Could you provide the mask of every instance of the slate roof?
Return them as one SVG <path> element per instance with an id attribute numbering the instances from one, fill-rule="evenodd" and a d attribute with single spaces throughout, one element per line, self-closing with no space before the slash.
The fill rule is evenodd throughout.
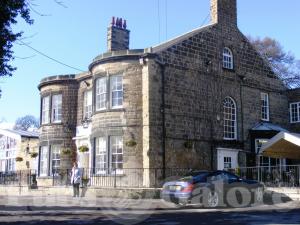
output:
<path id="1" fill-rule="evenodd" d="M 15 130 L 7 129 L 3 129 L 5 130 L 12 133 L 19 135 L 22 137 L 28 137 L 37 138 L 39 137 L 39 133 L 38 132 L 30 131 Z"/>
<path id="2" fill-rule="evenodd" d="M 261 122 L 259 123 L 250 130 L 254 130 L 259 131 L 259 130 L 264 131 L 279 131 L 288 132 L 288 130 L 286 130 L 286 129 L 274 124 L 265 122 Z"/>

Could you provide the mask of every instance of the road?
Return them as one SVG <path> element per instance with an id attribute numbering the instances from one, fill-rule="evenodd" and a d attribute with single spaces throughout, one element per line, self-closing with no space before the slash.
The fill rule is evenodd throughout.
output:
<path id="1" fill-rule="evenodd" d="M 77 224 L 90 225 L 95 224 L 99 225 L 103 224 L 107 225 L 118 224 L 131 225 L 135 224 L 144 225 L 175 225 L 228 224 L 259 225 L 262 224 L 300 224 L 300 202 L 290 201 L 284 203 L 274 204 L 266 204 L 244 208 L 233 208 L 207 209 L 195 205 L 184 207 L 177 207 L 172 204 L 167 204 L 160 200 L 145 200 L 141 199 L 137 200 L 100 198 L 94 199 L 74 199 L 62 196 L 52 197 L 21 197 L 19 196 L 7 198 L 2 196 L 0 199 L 0 224 L 27 225 L 44 225 Z"/>

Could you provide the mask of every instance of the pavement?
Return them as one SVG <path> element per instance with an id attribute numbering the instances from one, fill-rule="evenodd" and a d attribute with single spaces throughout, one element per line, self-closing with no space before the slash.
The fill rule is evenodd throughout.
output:
<path id="1" fill-rule="evenodd" d="M 264 204 L 241 208 L 228 208 L 206 209 L 199 205 L 190 205 L 183 207 L 179 207 L 171 203 L 167 203 L 158 199 L 133 199 L 111 198 L 73 198 L 69 196 L 45 196 L 41 197 L 25 196 L 0 196 L 0 224 L 26 225 L 29 224 L 38 225 L 83 224 L 89 225 L 96 224 L 103 224 L 108 225 L 115 224 L 134 225 L 132 224 L 147 225 L 183 225 L 216 224 L 241 224 L 245 225 L 276 224 L 300 224 L 300 202 L 296 201 L 284 201 L 276 203 L 267 202 Z"/>

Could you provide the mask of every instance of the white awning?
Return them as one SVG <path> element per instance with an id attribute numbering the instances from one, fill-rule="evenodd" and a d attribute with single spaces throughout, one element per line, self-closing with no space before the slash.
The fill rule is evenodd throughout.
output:
<path id="1" fill-rule="evenodd" d="M 278 158 L 279 158 L 300 159 L 300 134 L 284 132 L 280 132 L 266 143 L 262 145 L 260 152 L 261 155 L 269 157 Z"/>

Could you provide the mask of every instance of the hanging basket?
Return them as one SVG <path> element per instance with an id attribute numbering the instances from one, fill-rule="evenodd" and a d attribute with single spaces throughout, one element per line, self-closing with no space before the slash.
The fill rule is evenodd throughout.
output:
<path id="1" fill-rule="evenodd" d="M 79 147 L 78 150 L 80 153 L 84 153 L 89 151 L 89 150 L 88 146 L 84 145 L 83 145 Z"/>
<path id="2" fill-rule="evenodd" d="M 63 148 L 65 149 L 61 149 L 62 154 L 67 155 L 71 155 L 72 151 L 70 148 Z"/>
<path id="3" fill-rule="evenodd" d="M 23 158 L 21 157 L 16 157 L 15 160 L 16 158 L 16 162 L 22 162 L 23 160 Z"/>
<path id="4" fill-rule="evenodd" d="M 31 152 L 30 154 L 31 158 L 36 158 L 38 155 L 38 153 L 36 152 Z"/>

